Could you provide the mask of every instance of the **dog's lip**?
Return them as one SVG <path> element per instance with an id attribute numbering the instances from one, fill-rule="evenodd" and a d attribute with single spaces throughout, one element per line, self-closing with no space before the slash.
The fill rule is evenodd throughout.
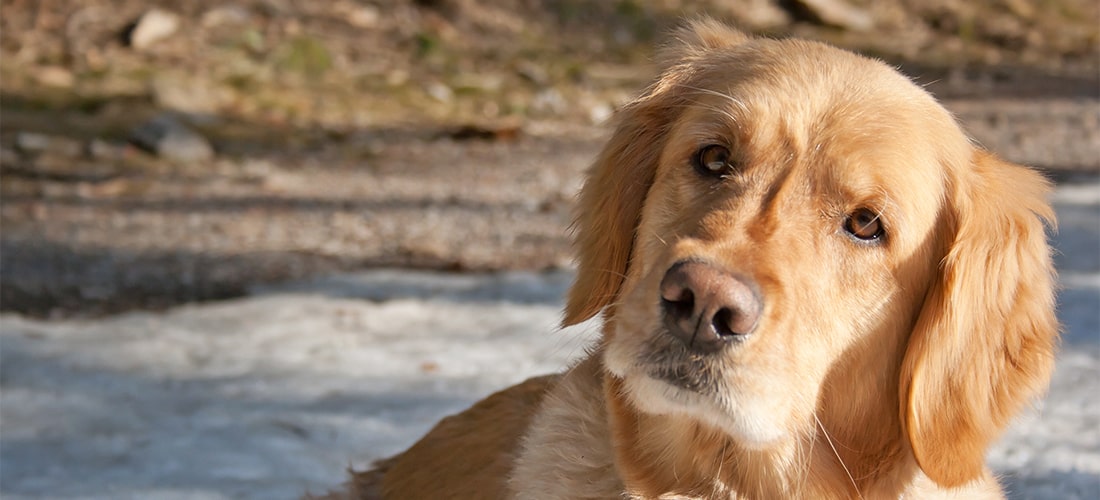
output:
<path id="1" fill-rule="evenodd" d="M 715 365 L 716 360 L 711 356 L 705 356 L 689 352 L 684 347 L 674 343 L 663 345 L 651 342 L 643 350 L 636 362 L 646 376 L 669 384 L 678 388 L 701 394 L 713 393 L 716 389 Z"/>
<path id="2" fill-rule="evenodd" d="M 647 375 L 652 378 L 659 380 L 681 389 L 701 394 L 712 392 L 712 387 L 707 382 L 688 367 L 682 365 L 680 366 L 650 367 L 647 371 Z"/>

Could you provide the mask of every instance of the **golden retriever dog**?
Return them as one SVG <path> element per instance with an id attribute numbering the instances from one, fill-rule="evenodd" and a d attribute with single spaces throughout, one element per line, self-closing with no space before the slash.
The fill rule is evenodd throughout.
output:
<path id="1" fill-rule="evenodd" d="M 983 455 L 1019 411 L 1046 388 L 1052 369 L 1059 327 L 1054 313 L 1054 273 L 1045 231 L 1055 218 L 1044 198 L 1051 187 L 1038 173 L 996 158 L 970 141 L 950 114 L 928 94 L 887 65 L 821 43 L 753 38 L 705 18 L 681 29 L 659 59 L 661 74 L 643 94 L 618 113 L 616 129 L 591 169 L 580 196 L 576 220 L 577 276 L 568 296 L 564 322 L 568 326 L 602 314 L 602 338 L 586 358 L 561 375 L 533 379 L 488 397 L 460 415 L 448 417 L 407 451 L 354 475 L 348 490 L 331 498 L 442 499 L 700 499 L 1001 498 L 1001 490 Z"/>

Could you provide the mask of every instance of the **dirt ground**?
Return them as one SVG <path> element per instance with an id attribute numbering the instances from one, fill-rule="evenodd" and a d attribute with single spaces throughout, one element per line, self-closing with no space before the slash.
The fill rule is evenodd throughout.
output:
<path id="1" fill-rule="evenodd" d="M 1016 0 L 843 2 L 847 15 L 832 17 L 809 2 L 756 0 L 709 2 L 458 0 L 289 2 L 284 0 L 163 2 L 127 0 L 48 1 L 4 0 L 0 10 L 0 309 L 40 316 L 90 315 L 237 296 L 256 285 L 351 269 L 394 266 L 452 270 L 556 269 L 569 266 L 569 209 L 585 168 L 608 131 L 601 125 L 653 75 L 649 57 L 665 31 L 684 15 L 710 13 L 759 34 L 824 39 L 895 63 L 941 98 L 980 142 L 1010 159 L 1044 168 L 1057 179 L 1100 173 L 1100 4 L 1092 0 L 1051 0 L 1040 5 Z M 166 112 L 207 141 L 215 154 L 200 161 L 175 161 L 136 146 L 135 131 Z M 143 16 L 159 5 L 176 26 L 152 42 L 139 40 Z"/>

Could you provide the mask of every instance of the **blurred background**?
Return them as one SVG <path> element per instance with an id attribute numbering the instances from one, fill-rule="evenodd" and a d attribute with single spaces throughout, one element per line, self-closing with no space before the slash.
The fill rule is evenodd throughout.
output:
<path id="1" fill-rule="evenodd" d="M 654 76 L 651 54 L 680 19 L 706 13 L 762 36 L 826 40 L 896 65 L 939 98 L 980 144 L 1013 161 L 1034 166 L 1056 181 L 1060 233 L 1051 235 L 1062 286 L 1058 311 L 1065 328 L 1058 369 L 1049 396 L 1014 426 L 988 457 L 1013 499 L 1094 499 L 1100 496 L 1100 261 L 1100 3 L 1096 0 L 350 0 L 0 0 L 0 497 L 20 498 L 293 498 L 339 485 L 347 466 L 361 467 L 408 446 L 441 418 L 510 383 L 568 366 L 595 336 L 592 325 L 557 332 L 562 295 L 572 278 L 568 228 L 583 172 L 608 134 L 606 122 Z"/>
<path id="2" fill-rule="evenodd" d="M 1094 0 L 741 0 L 707 1 L 467 0 L 257 1 L 3 0 L 0 21 L 0 225 L 0 308 L 40 316 L 91 315 L 241 295 L 251 286 L 342 270 L 386 266 L 455 270 L 550 269 L 567 266 L 569 207 L 583 170 L 607 132 L 601 125 L 652 77 L 651 55 L 666 31 L 683 17 L 707 13 L 758 34 L 822 39 L 895 63 L 945 101 L 981 143 L 1013 160 L 1062 172 L 1100 169 L 1100 127 L 1097 116 L 1100 58 L 1100 4 Z"/>

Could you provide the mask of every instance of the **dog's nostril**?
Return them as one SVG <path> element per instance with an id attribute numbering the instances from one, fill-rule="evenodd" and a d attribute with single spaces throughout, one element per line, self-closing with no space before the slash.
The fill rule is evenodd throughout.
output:
<path id="1" fill-rule="evenodd" d="M 754 311 L 736 309 L 728 307 L 723 307 L 717 311 L 712 319 L 712 326 L 717 334 L 721 337 L 727 337 L 742 336 L 746 335 L 753 330 L 755 323 Z"/>
<path id="2" fill-rule="evenodd" d="M 695 300 L 694 293 L 689 289 L 684 289 L 674 292 L 674 296 L 670 297 L 662 294 L 662 305 L 666 313 L 677 318 L 684 318 L 692 315 L 695 307 Z"/>
<path id="3" fill-rule="evenodd" d="M 712 326 L 717 334 L 721 337 L 725 337 L 743 334 L 732 328 L 732 322 L 734 315 L 732 311 L 728 308 L 721 308 L 714 316 L 712 320 Z"/>

